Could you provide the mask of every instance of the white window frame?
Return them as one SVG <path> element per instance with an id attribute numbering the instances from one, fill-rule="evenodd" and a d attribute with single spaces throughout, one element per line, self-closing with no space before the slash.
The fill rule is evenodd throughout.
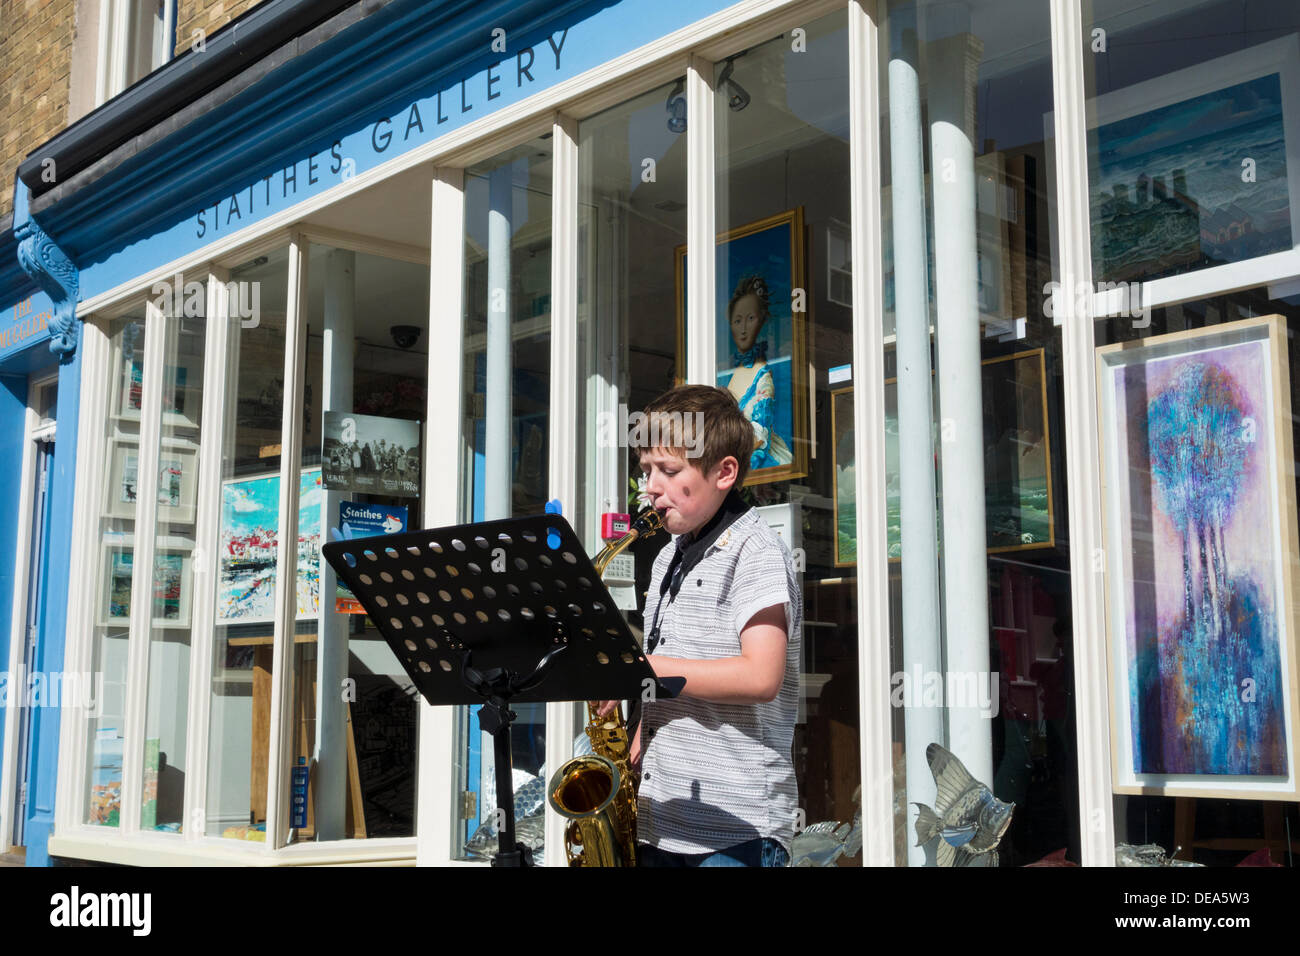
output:
<path id="1" fill-rule="evenodd" d="M 305 245 L 310 238 L 345 248 L 386 244 L 318 229 L 304 221 L 315 213 L 414 166 L 428 169 L 432 184 L 430 252 L 402 247 L 411 260 L 430 263 L 429 336 L 463 342 L 464 168 L 545 132 L 554 133 L 551 448 L 577 447 L 576 332 L 576 122 L 686 75 L 688 102 L 688 244 L 712 248 L 715 233 L 712 63 L 827 13 L 847 8 L 850 55 L 851 207 L 854 361 L 872 387 L 855 391 L 855 415 L 860 423 L 884 420 L 880 177 L 880 60 L 889 50 L 879 28 L 878 0 L 742 0 L 733 6 L 381 164 L 304 201 L 83 302 L 78 314 L 99 315 L 175 274 L 209 271 L 211 305 L 225 314 L 216 289 L 224 269 L 291 240 L 290 329 L 286 347 L 286 394 L 296 396 L 304 359 L 299 302 L 306 276 Z M 287 845 L 287 706 L 293 687 L 283 635 L 294 630 L 289 588 L 280 590 L 276 635 L 273 762 L 269 770 L 268 842 L 263 848 L 205 836 L 188 825 L 182 841 L 166 835 L 109 833 L 79 824 L 84 797 L 85 721 L 63 721 L 57 825 L 51 852 L 117 862 L 333 863 L 416 858 L 420 865 L 484 865 L 459 861 L 454 709 L 420 705 L 416 838 Z M 1109 782 L 1109 729 L 1104 648 L 1095 638 L 1104 615 L 1104 592 L 1090 565 L 1100 538 L 1100 501 L 1079 489 L 1097 488 L 1091 368 L 1092 322 L 1080 320 L 1063 328 L 1072 546 L 1071 558 L 1078 722 L 1079 811 L 1084 865 L 1108 865 L 1113 859 L 1113 806 Z M 892 758 L 889 693 L 889 610 L 884 515 L 859 508 L 859 538 L 877 546 L 861 549 L 858 582 L 860 749 L 865 865 L 894 865 Z M 1086 178 L 1067 174 L 1085 156 L 1081 0 L 1050 0 L 1062 271 L 1082 277 L 1089 271 Z M 100 398 L 106 391 L 108 341 L 99 322 L 85 324 L 74 540 L 87 544 L 95 534 L 103 458 Z M 463 386 L 460 349 L 430 350 L 426 461 L 460 461 Z M 196 773 L 186 786 L 187 822 L 198 811 L 205 791 L 211 627 L 193 636 L 189 735 Z M 710 314 L 714 291 L 713 256 L 690 256 L 687 380 L 711 382 L 714 345 L 711 324 L 690 317 Z M 455 524 L 461 516 L 458 469 L 424 469 L 425 525 Z M 857 495 L 867 501 L 884 498 L 884 436 L 881 428 L 860 429 Z M 207 407 L 200 506 L 209 522 L 218 521 L 219 468 L 219 430 Z M 73 596 L 67 666 L 89 669 L 91 603 Z M 549 706 L 547 765 L 563 755 L 576 729 L 572 706 Z M 575 502 L 573 464 L 552 455 L 548 496 Z M 562 863 L 562 821 L 547 808 L 547 864 Z M 281 472 L 298 465 L 300 435 L 285 425 Z M 73 547 L 72 581 L 84 581 L 94 549 Z M 226 355 L 225 339 L 209 329 L 209 358 Z M 296 481 L 282 481 L 282 497 L 296 497 Z M 101 17 L 101 54 L 113 27 Z M 282 501 L 283 514 L 296 525 L 296 510 Z M 301 407 L 284 419 L 297 422 Z"/>
<path id="2" fill-rule="evenodd" d="M 97 63 L 95 87 L 95 106 L 101 105 L 143 77 L 131 81 L 128 77 L 127 52 L 129 48 L 131 21 L 137 7 L 148 0 L 100 0 L 98 26 Z M 164 0 L 163 42 L 164 46 L 162 61 L 154 69 L 174 58 L 173 46 L 177 7 L 177 0 Z"/>

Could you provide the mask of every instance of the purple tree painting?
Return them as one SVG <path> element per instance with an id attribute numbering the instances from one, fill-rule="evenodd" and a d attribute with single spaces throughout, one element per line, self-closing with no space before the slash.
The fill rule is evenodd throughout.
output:
<path id="1" fill-rule="evenodd" d="M 1268 342 L 1252 341 L 1120 367 L 1114 381 L 1128 461 L 1128 489 L 1133 569 L 1129 600 L 1129 699 L 1135 772 L 1171 774 L 1285 775 L 1287 762 L 1272 534 L 1274 509 L 1269 459 Z"/>

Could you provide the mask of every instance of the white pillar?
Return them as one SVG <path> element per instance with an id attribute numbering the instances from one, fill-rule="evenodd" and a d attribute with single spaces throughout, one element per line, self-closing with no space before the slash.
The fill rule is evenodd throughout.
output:
<path id="1" fill-rule="evenodd" d="M 490 174 L 489 183 L 486 363 L 484 521 L 509 517 L 511 513 L 512 445 L 512 429 L 511 243 L 513 231 L 512 205 L 513 201 L 512 164 L 504 164 Z"/>
<path id="2" fill-rule="evenodd" d="M 941 671 L 936 505 L 932 429 L 932 405 L 925 210 L 917 40 L 914 27 L 903 28 L 901 42 L 889 63 L 889 107 L 896 320 L 897 396 L 899 437 L 901 570 L 902 582 L 903 664 L 906 673 L 924 680 L 925 674 Z M 912 846 L 913 803 L 933 804 L 934 788 L 925 753 L 930 742 L 943 742 L 942 708 L 919 706 L 921 686 L 914 686 L 911 705 L 905 712 L 906 786 L 909 805 L 909 866 L 923 865 L 925 857 L 921 847 Z"/>
<path id="3" fill-rule="evenodd" d="M 507 162 L 489 173 L 487 304 L 484 467 L 485 472 L 483 521 L 510 517 L 512 509 L 512 329 L 511 286 L 512 276 L 511 249 L 513 230 L 513 165 Z M 488 806 L 487 796 L 495 793 L 494 738 L 480 730 L 480 795 Z"/>
<path id="4" fill-rule="evenodd" d="M 314 823 L 316 840 L 336 840 L 345 838 L 347 777 L 346 743 L 348 704 L 343 700 L 342 683 L 348 676 L 348 615 L 335 613 L 336 574 L 329 562 L 321 562 L 320 611 L 318 622 L 316 706 L 317 720 L 314 792 Z M 323 411 L 353 412 L 353 376 L 355 280 L 355 252 L 331 249 L 326 255 L 324 280 Z M 322 535 L 327 537 L 329 528 L 339 526 L 339 505 L 346 495 L 342 492 L 328 491 L 323 494 L 321 522 Z"/>
<path id="5" fill-rule="evenodd" d="M 973 135 L 975 91 L 972 85 L 983 45 L 966 31 L 929 44 L 928 94 L 935 243 L 936 330 L 936 380 L 939 395 L 943 516 L 943 582 L 946 659 L 945 688 L 979 689 L 968 705 L 947 707 L 949 747 L 975 779 L 992 787 L 993 775 L 991 726 L 978 705 L 979 694 L 989 692 L 989 632 L 980 320 L 978 311 L 977 230 Z M 965 9 L 949 7 L 946 13 L 969 16 Z"/>

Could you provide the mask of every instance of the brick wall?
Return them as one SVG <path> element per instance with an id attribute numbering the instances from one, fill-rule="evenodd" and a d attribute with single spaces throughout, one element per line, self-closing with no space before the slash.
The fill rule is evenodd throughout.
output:
<path id="1" fill-rule="evenodd" d="M 64 128 L 68 122 L 69 88 L 76 13 L 76 0 L 0 0 L 0 219 L 12 213 L 12 192 L 18 164 L 29 152 Z"/>
<path id="2" fill-rule="evenodd" d="M 178 0 L 176 19 L 176 55 L 190 48 L 194 41 L 193 31 L 201 29 L 206 39 L 224 25 L 258 4 L 262 0 Z"/>

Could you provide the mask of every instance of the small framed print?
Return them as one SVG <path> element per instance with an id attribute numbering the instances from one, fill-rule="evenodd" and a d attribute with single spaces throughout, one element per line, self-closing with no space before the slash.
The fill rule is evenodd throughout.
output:
<path id="1" fill-rule="evenodd" d="M 193 578 L 192 555 L 189 551 L 175 548 L 159 548 L 155 553 L 153 584 L 153 605 L 152 628 L 189 628 L 191 619 L 191 601 Z M 101 596 L 98 609 L 98 622 L 101 627 L 129 627 L 132 602 L 132 577 L 134 569 L 134 547 L 131 540 L 105 545 L 102 564 Z"/>
<path id="2" fill-rule="evenodd" d="M 156 521 L 183 524 L 193 523 L 196 515 L 198 448 L 180 445 L 165 445 L 159 450 Z M 134 519 L 138 487 L 139 446 L 137 439 L 117 437 L 110 440 L 109 473 L 106 491 L 105 514 L 113 518 Z"/>
<path id="3" fill-rule="evenodd" d="M 201 401 L 201 366 L 189 362 L 190 356 L 173 357 L 164 367 L 165 375 L 163 397 L 162 424 L 167 428 L 197 428 Z M 139 422 L 143 399 L 143 348 L 125 349 L 118 353 L 117 368 L 114 378 L 111 414 L 115 419 Z"/>

